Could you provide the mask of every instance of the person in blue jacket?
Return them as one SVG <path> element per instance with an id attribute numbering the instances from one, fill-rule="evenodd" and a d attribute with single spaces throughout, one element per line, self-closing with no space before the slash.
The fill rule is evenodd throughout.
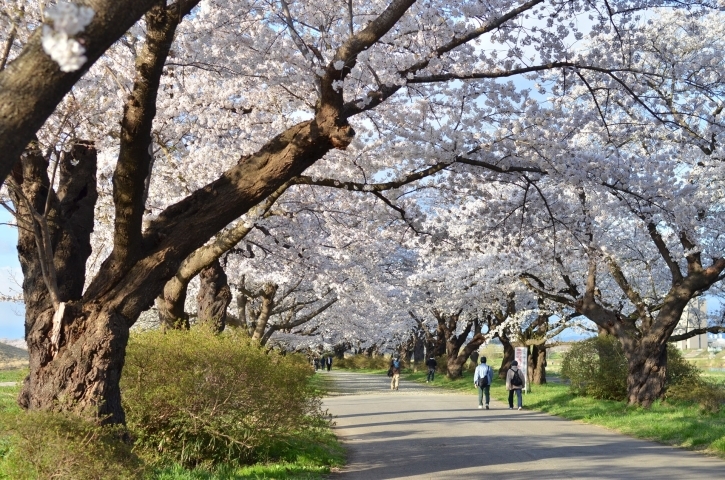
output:
<path id="1" fill-rule="evenodd" d="M 493 371 L 486 363 L 487 360 L 485 356 L 480 357 L 480 364 L 476 367 L 474 375 L 474 384 L 478 390 L 478 407 L 479 409 L 483 408 L 483 398 L 485 394 L 485 408 L 489 410 L 490 394 L 490 386 L 493 380 Z"/>

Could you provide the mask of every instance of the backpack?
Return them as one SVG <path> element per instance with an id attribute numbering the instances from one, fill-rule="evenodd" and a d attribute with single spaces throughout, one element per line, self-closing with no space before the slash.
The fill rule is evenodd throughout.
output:
<path id="1" fill-rule="evenodd" d="M 512 386 L 523 386 L 523 382 L 520 376 L 518 371 L 514 371 L 514 373 L 512 377 L 510 382 Z"/>
<path id="2" fill-rule="evenodd" d="M 398 369 L 400 368 L 400 362 L 398 360 L 394 360 L 393 363 L 393 368 Z"/>
<path id="3" fill-rule="evenodd" d="M 477 380 L 477 386 L 481 388 L 489 386 L 489 380 L 488 376 L 490 367 L 486 370 L 484 375 Z"/>

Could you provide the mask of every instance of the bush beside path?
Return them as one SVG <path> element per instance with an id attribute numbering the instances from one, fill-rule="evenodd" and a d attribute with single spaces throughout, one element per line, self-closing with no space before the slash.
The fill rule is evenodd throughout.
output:
<path id="1" fill-rule="evenodd" d="M 667 479 L 724 478 L 725 462 L 719 459 L 646 441 L 634 439 L 599 427 L 570 421 L 539 412 L 510 410 L 504 403 L 494 399 L 491 410 L 477 410 L 477 398 L 472 388 L 467 396 L 409 381 L 401 381 L 400 391 L 390 391 L 385 376 L 332 371 L 323 377 L 333 383 L 332 394 L 324 399 L 324 405 L 336 418 L 336 433 L 348 448 L 348 465 L 330 478 L 343 480 L 408 478 L 444 479 L 483 478 L 530 479 L 590 478 Z M 350 392 L 350 383 L 362 386 L 360 394 Z"/>

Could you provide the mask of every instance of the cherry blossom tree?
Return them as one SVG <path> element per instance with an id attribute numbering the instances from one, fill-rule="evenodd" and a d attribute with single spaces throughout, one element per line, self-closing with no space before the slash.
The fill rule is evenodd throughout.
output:
<path id="1" fill-rule="evenodd" d="M 504 78 L 553 72 L 547 79 L 568 92 L 573 81 L 600 104 L 594 85 L 617 84 L 630 104 L 644 95 L 633 88 L 659 76 L 646 73 L 626 74 L 633 66 L 619 58 L 577 52 L 575 44 L 582 35 L 574 19 L 591 16 L 589 32 L 594 38 L 614 36 L 623 44 L 640 29 L 636 12 L 654 4 L 622 0 L 600 10 L 589 3 L 534 0 L 523 2 L 417 2 L 409 0 L 337 3 L 282 2 L 271 5 L 219 0 L 203 2 L 182 22 L 197 2 L 88 2 L 95 14 L 77 14 L 71 29 L 34 14 L 35 33 L 22 38 L 5 22 L 0 40 L 12 51 L 0 79 L 0 133 L 5 173 L 15 164 L 9 188 L 22 229 L 18 247 L 25 278 L 26 328 L 32 368 L 20 398 L 26 409 L 88 409 L 108 422 L 124 422 L 118 386 L 129 329 L 160 294 L 190 256 L 296 176 L 355 182 L 364 190 L 382 178 L 399 179 L 441 163 L 450 173 L 443 180 L 453 191 L 477 176 L 473 168 L 485 169 L 477 184 L 516 172 L 525 192 L 535 192 L 537 177 L 578 168 L 583 160 L 567 162 L 563 118 L 542 109 L 530 91 Z M 422 232 L 431 196 L 371 192 L 378 209 L 394 210 L 409 232 Z M 411 323 L 405 308 L 385 319 L 387 327 Z M 405 300 L 400 286 L 388 290 L 387 299 Z M 379 285 L 353 281 L 354 288 L 384 291 Z M 350 314 L 351 321 L 370 327 L 362 314 Z M 590 108 L 570 121 L 591 118 Z M 42 50 L 42 30 L 46 30 L 48 52 Z M 144 21 L 132 25 L 145 12 Z"/>
<path id="2" fill-rule="evenodd" d="M 45 2 L 7 1 L 0 16 L 6 28 L 2 37 L 3 50 L 0 59 L 0 152 L 0 178 L 5 178 L 35 134 L 73 86 L 101 55 L 147 12 L 159 2 L 151 0 L 96 0 L 74 4 L 62 1 L 57 8 L 51 7 L 42 22 L 43 14 L 36 9 Z M 180 12 L 189 11 L 198 1 L 178 1 L 171 6 Z"/>

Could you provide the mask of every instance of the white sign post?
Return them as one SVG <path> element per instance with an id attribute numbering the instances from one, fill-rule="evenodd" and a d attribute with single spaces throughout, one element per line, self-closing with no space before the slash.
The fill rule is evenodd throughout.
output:
<path id="1" fill-rule="evenodd" d="M 515 360 L 517 361 L 519 370 L 523 373 L 522 378 L 523 376 L 524 384 L 523 391 L 529 393 L 528 370 L 527 363 L 528 357 L 527 355 L 528 351 L 527 347 L 515 347 Z"/>

